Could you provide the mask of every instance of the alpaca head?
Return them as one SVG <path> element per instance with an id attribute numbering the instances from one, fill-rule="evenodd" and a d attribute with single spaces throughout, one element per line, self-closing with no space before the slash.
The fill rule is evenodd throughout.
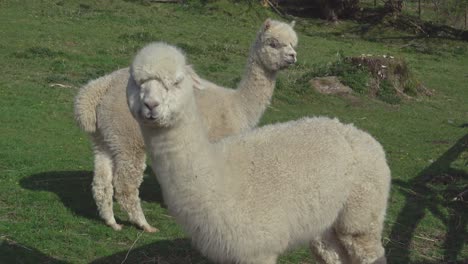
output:
<path id="1" fill-rule="evenodd" d="M 185 57 L 179 49 L 164 43 L 152 43 L 142 49 L 136 56 L 131 67 L 131 77 L 127 86 L 127 98 L 128 104 L 133 116 L 143 125 L 149 126 L 166 127 L 171 126 L 177 119 L 182 109 L 193 93 L 193 81 L 190 75 L 190 67 L 186 65 Z"/>
<path id="2" fill-rule="evenodd" d="M 296 33 L 293 29 L 294 23 L 289 24 L 269 19 L 267 19 L 262 26 L 262 27 L 257 36 L 257 40 L 255 46 L 255 51 L 256 59 L 267 69 L 271 71 L 277 71 L 285 68 L 295 63 L 296 61 L 296 52 L 294 49 L 297 45 L 298 41 Z"/>

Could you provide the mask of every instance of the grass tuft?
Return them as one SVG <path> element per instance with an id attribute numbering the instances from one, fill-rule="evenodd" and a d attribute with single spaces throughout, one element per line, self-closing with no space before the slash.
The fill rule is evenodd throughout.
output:
<path id="1" fill-rule="evenodd" d="M 63 52 L 51 50 L 50 48 L 44 47 L 32 47 L 22 51 L 17 51 L 13 52 L 13 56 L 16 58 L 21 59 L 26 59 L 51 58 L 56 58 L 61 56 L 65 56 Z"/>

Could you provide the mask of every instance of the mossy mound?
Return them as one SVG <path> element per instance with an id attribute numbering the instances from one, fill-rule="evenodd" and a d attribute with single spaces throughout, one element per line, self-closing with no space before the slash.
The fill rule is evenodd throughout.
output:
<path id="1" fill-rule="evenodd" d="M 313 67 L 313 70 L 303 75 L 301 79 L 308 82 L 312 79 L 318 77 L 333 76 L 337 76 L 342 83 L 352 88 L 354 92 L 378 99 L 391 104 L 398 104 L 403 100 L 407 100 L 422 96 L 430 96 L 434 94 L 415 78 L 406 62 L 403 58 L 397 58 L 387 55 L 383 55 L 379 56 L 367 54 L 362 54 L 361 56 L 351 57 L 345 57 L 340 55 L 337 61 L 323 65 L 317 65 Z"/>
<path id="2" fill-rule="evenodd" d="M 363 68 L 369 72 L 371 77 L 368 83 L 368 91 L 370 96 L 375 97 L 387 97 L 387 99 L 391 99 L 393 97 L 405 99 L 410 99 L 415 96 L 422 95 L 431 96 L 432 92 L 426 88 L 423 84 L 416 79 L 411 72 L 406 61 L 402 58 L 396 58 L 392 56 L 384 55 L 380 56 L 366 55 L 362 55 L 357 57 L 349 57 L 345 58 L 345 63 L 349 63 L 359 68 Z"/>

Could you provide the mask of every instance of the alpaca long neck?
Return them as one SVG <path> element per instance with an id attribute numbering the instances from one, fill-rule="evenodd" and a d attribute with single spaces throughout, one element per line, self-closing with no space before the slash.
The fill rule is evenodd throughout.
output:
<path id="1" fill-rule="evenodd" d="M 247 118 L 252 124 L 250 125 L 256 125 L 271 101 L 276 81 L 276 72 L 273 72 L 266 69 L 258 62 L 255 56 L 255 49 L 253 48 L 242 80 L 240 82 L 238 88 L 238 95 L 239 101 L 243 106 Z"/>
<path id="2" fill-rule="evenodd" d="M 219 181 L 215 178 L 221 175 L 218 170 L 219 163 L 213 147 L 208 139 L 205 127 L 196 109 L 194 99 L 185 108 L 179 117 L 177 124 L 169 128 L 159 128 L 155 129 L 148 127 L 142 127 L 142 131 L 152 159 L 152 167 L 163 189 L 164 197 L 170 205 L 172 199 L 176 196 L 179 201 L 182 195 L 187 195 L 187 199 L 194 199 L 189 196 L 194 194 L 191 190 L 203 189 L 207 186 L 216 188 Z"/>

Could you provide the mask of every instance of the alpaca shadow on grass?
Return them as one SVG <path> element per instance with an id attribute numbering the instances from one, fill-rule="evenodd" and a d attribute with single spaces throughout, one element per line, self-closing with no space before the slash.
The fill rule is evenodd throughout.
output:
<path id="1" fill-rule="evenodd" d="M 20 184 L 23 188 L 36 191 L 46 191 L 55 193 L 61 200 L 64 205 L 77 215 L 91 219 L 102 221 L 98 214 L 97 208 L 92 194 L 91 185 L 93 178 L 93 171 L 52 171 L 32 175 L 21 180 Z M 154 176 L 148 169 L 143 183 L 140 187 L 140 198 L 145 201 L 162 203 L 162 198 L 160 188 Z M 118 222 L 127 225 L 131 225 L 128 221 L 124 221 L 117 219 Z"/>
<path id="2" fill-rule="evenodd" d="M 55 193 L 61 200 L 65 207 L 69 208 L 74 213 L 81 216 L 92 219 L 100 219 L 97 212 L 97 208 L 92 197 L 91 186 L 93 174 L 91 171 L 52 171 L 48 172 L 43 172 L 24 178 L 20 181 L 20 185 L 24 188 L 36 191 L 46 191 Z"/>
<path id="3" fill-rule="evenodd" d="M 144 180 L 139 189 L 140 193 L 140 199 L 147 202 L 153 202 L 158 203 L 164 208 L 166 208 L 166 205 L 165 205 L 163 200 L 161 188 L 155 176 L 151 167 L 149 166 L 148 165 L 144 173 Z"/>
<path id="4" fill-rule="evenodd" d="M 100 258 L 91 262 L 91 264 L 98 264 L 129 263 L 152 263 L 175 264 L 209 264 L 210 262 L 199 254 L 196 250 L 191 247 L 190 240 L 186 239 L 176 239 L 174 240 L 166 240 L 160 241 L 136 248 L 129 251 L 123 251 L 107 257 Z"/>
<path id="5" fill-rule="evenodd" d="M 66 264 L 67 262 L 55 259 L 55 258 L 48 256 L 37 250 L 19 244 L 13 241 L 2 241 L 0 245 L 0 263 L 37 263 L 60 264 Z"/>
<path id="6" fill-rule="evenodd" d="M 391 231 L 389 244 L 387 246 L 387 252 L 389 256 L 390 263 L 410 263 L 410 254 L 413 249 L 411 247 L 412 241 L 417 234 L 415 232 L 419 224 L 427 212 L 431 213 L 442 221 L 447 226 L 446 235 L 434 234 L 436 239 L 428 239 L 428 243 L 443 242 L 444 260 L 438 260 L 432 263 L 467 263 L 458 259 L 462 251 L 468 234 L 467 230 L 468 220 L 468 194 L 462 189 L 466 187 L 468 175 L 465 171 L 453 168 L 451 165 L 453 161 L 457 160 L 464 151 L 468 150 L 468 133 L 428 167 L 423 170 L 412 180 L 408 182 L 394 179 L 393 184 L 399 187 L 401 191 L 405 192 L 405 203 L 396 220 Z M 441 208 L 447 209 L 448 213 L 442 213 Z"/>

